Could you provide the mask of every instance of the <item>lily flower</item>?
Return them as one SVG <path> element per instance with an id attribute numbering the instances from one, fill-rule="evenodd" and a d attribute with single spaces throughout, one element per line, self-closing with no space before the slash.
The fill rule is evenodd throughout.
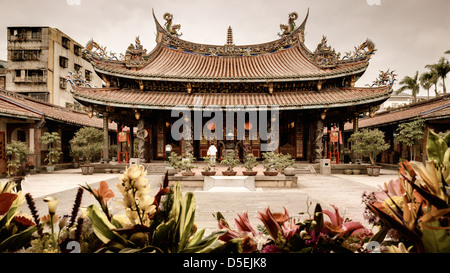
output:
<path id="1" fill-rule="evenodd" d="M 56 213 L 56 211 L 59 201 L 56 197 L 48 197 L 44 198 L 44 201 L 47 202 L 48 206 L 48 208 L 50 215 L 52 215 Z"/>
<path id="2" fill-rule="evenodd" d="M 98 189 L 92 189 L 92 192 L 94 196 L 98 199 L 101 199 L 104 204 L 111 198 L 115 196 L 114 192 L 110 189 L 108 185 L 105 181 L 101 181 Z"/>
<path id="3" fill-rule="evenodd" d="M 240 232 L 248 232 L 254 235 L 258 234 L 258 233 L 251 224 L 248 216 L 248 212 L 246 211 L 245 211 L 241 214 L 243 215 L 238 214 L 238 218 L 235 218 L 235 224 L 237 228 Z"/>
<path id="4" fill-rule="evenodd" d="M 387 249 L 388 253 L 409 253 L 413 246 L 408 247 L 408 250 L 405 246 L 401 241 L 397 246 L 391 245 L 393 246 L 388 246 Z"/>
<path id="5" fill-rule="evenodd" d="M 285 208 L 285 214 L 283 215 L 279 213 L 275 215 L 271 212 L 269 208 L 265 208 L 265 213 L 259 212 L 257 218 L 261 220 L 265 226 L 269 233 L 271 237 L 275 240 L 278 238 L 278 234 L 282 234 L 283 238 L 288 239 L 292 237 L 297 231 L 299 226 L 285 219 L 289 219 L 287 209 Z"/>
<path id="6" fill-rule="evenodd" d="M 326 209 L 323 210 L 323 213 L 327 215 L 330 218 L 331 222 L 325 222 L 324 225 L 328 233 L 332 235 L 339 235 L 339 237 L 343 237 L 348 234 L 351 236 L 368 237 L 372 236 L 374 234 L 370 230 L 365 228 L 361 223 L 354 221 L 345 221 L 340 215 L 337 207 L 331 204 L 335 211 L 334 213 Z"/>

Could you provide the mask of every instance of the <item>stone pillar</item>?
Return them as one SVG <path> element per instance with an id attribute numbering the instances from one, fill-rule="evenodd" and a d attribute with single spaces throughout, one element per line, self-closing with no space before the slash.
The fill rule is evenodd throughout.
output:
<path id="1" fill-rule="evenodd" d="M 134 156 L 134 128 L 131 124 L 129 127 L 130 129 L 129 133 L 130 139 L 129 156 L 129 158 L 133 158 Z"/>
<path id="2" fill-rule="evenodd" d="M 343 122 L 339 122 L 339 132 L 340 130 L 338 146 L 339 148 L 340 164 L 342 163 L 343 165 L 344 161 L 344 149 L 345 145 L 344 134 L 344 129 L 345 123 Z M 341 143 L 342 141 L 342 145 Z"/>
<path id="3" fill-rule="evenodd" d="M 34 132 L 34 140 L 33 138 L 34 143 L 35 167 L 36 170 L 39 170 L 41 167 L 41 159 L 42 161 L 41 154 L 41 147 L 40 138 L 42 135 L 42 128 L 43 128 L 45 124 L 45 120 L 41 120 L 41 121 L 35 123 Z"/>
<path id="4" fill-rule="evenodd" d="M 358 114 L 357 112 L 354 116 L 353 121 L 353 133 L 354 133 L 358 132 L 359 128 L 358 127 L 359 117 L 358 119 Z M 353 152 L 352 155 L 352 161 L 355 165 L 356 163 L 357 156 L 356 153 Z"/>
<path id="5" fill-rule="evenodd" d="M 186 119 L 185 121 L 189 124 L 191 124 L 191 126 L 185 126 L 187 127 L 182 140 L 184 141 L 182 141 L 184 148 L 184 150 L 186 155 L 190 153 L 191 154 L 193 155 L 194 154 L 193 147 L 193 131 L 192 129 L 193 127 L 191 122 L 193 122 L 186 117 Z"/>
<path id="6" fill-rule="evenodd" d="M 141 117 L 138 121 L 137 129 L 137 133 L 136 136 L 138 140 L 137 151 L 137 157 L 141 159 L 141 162 L 145 161 L 145 136 L 144 119 Z"/>
<path id="7" fill-rule="evenodd" d="M 108 115 L 109 114 L 105 113 L 103 115 L 103 132 L 104 136 L 103 153 L 103 159 L 106 163 L 109 159 L 109 137 L 108 130 L 109 132 L 108 123 Z"/>
<path id="8" fill-rule="evenodd" d="M 316 122 L 315 140 L 314 151 L 314 158 L 316 163 L 317 163 L 322 159 L 323 145 L 323 135 L 324 125 L 323 121 L 319 118 Z"/>

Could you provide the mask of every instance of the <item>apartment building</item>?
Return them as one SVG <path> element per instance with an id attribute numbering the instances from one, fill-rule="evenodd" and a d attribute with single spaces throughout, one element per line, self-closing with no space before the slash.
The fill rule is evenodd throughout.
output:
<path id="1" fill-rule="evenodd" d="M 5 89 L 23 94 L 33 98 L 64 107 L 77 108 L 81 105 L 73 99 L 67 79 L 69 72 L 76 72 L 80 71 L 87 81 L 93 86 L 102 87 L 102 82 L 93 69 L 91 65 L 87 60 L 83 59 L 82 46 L 67 35 L 58 29 L 44 26 L 33 27 L 29 26 L 16 26 L 7 28 L 7 39 L 8 61 L 6 73 L 6 79 Z"/>
<path id="2" fill-rule="evenodd" d="M 0 60 L 0 89 L 5 89 L 6 85 L 6 78 L 7 62 L 3 60 Z"/>

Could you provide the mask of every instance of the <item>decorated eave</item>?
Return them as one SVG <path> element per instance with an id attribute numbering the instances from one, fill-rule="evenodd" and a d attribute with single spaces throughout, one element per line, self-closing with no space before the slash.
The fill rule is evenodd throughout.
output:
<path id="1" fill-rule="evenodd" d="M 327 90 L 319 92 L 302 91 L 284 92 L 279 92 L 271 94 L 265 93 L 208 93 L 190 94 L 183 92 L 162 92 L 154 91 L 150 92 L 137 90 L 128 90 L 117 88 L 98 88 L 78 87 L 75 93 L 73 91 L 74 98 L 83 104 L 100 106 L 105 107 L 114 107 L 144 110 L 149 109 L 162 109 L 169 110 L 188 107 L 194 109 L 198 107 L 228 107 L 257 107 L 265 106 L 272 107 L 276 106 L 281 110 L 308 109 L 324 109 L 341 108 L 359 106 L 378 105 L 388 99 L 392 91 L 389 85 L 384 86 L 372 87 L 351 87 L 334 90 Z"/>
<path id="2" fill-rule="evenodd" d="M 86 46 L 86 55 L 90 60 L 98 74 L 112 77 L 132 79 L 140 81 L 216 82 L 270 82 L 319 81 L 351 76 L 353 82 L 366 71 L 371 56 L 375 51 L 374 44 L 368 40 L 343 56 L 328 45 L 325 35 L 313 53 L 304 45 L 304 35 L 305 27 L 309 14 L 309 9 L 303 21 L 297 28 L 295 21 L 298 16 L 295 12 L 289 15 L 288 25 L 281 25 L 280 39 L 266 43 L 253 45 L 235 45 L 227 41 L 226 45 L 207 45 L 190 42 L 181 39 L 180 26 L 173 23 L 171 14 L 165 13 L 163 17 L 166 21 L 164 27 L 160 24 L 153 13 L 157 30 L 156 38 L 157 46 L 149 53 L 144 49 L 137 37 L 134 45 L 130 44 L 125 55 L 119 57 L 106 51 L 106 48 L 100 46 L 92 40 Z"/>

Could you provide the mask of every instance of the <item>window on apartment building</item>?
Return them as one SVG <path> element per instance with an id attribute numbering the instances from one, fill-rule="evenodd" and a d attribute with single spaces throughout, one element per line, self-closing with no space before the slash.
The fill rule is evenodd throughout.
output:
<path id="1" fill-rule="evenodd" d="M 82 67 L 80 66 L 82 65 L 74 64 L 74 68 L 75 72 L 76 72 L 80 71 Z"/>
<path id="2" fill-rule="evenodd" d="M 17 82 L 34 82 L 36 83 L 45 82 L 45 71 L 43 70 L 19 70 L 15 70 L 15 76 L 14 81 Z M 23 71 L 23 75 L 22 72 L 22 71 Z"/>
<path id="3" fill-rule="evenodd" d="M 0 78 L 0 88 L 5 89 L 6 87 L 6 77 L 2 76 Z"/>
<path id="4" fill-rule="evenodd" d="M 70 47 L 70 39 L 69 39 L 66 37 L 62 37 L 62 46 L 67 49 L 71 48 Z"/>
<path id="5" fill-rule="evenodd" d="M 21 78 L 21 70 L 15 70 L 15 78 Z"/>
<path id="6" fill-rule="evenodd" d="M 61 67 L 66 68 L 68 67 L 68 58 L 64 57 L 65 56 L 60 56 L 59 59 L 59 63 Z"/>
<path id="7" fill-rule="evenodd" d="M 10 57 L 11 60 L 14 61 L 36 61 L 40 59 L 40 50 L 11 50 Z"/>
<path id="8" fill-rule="evenodd" d="M 43 82 L 44 80 L 44 71 L 42 70 L 26 70 L 26 80 L 30 82 Z"/>
<path id="9" fill-rule="evenodd" d="M 67 79 L 63 78 L 65 77 L 60 77 L 59 81 L 59 85 L 61 89 L 66 89 L 67 85 Z"/>
<path id="10" fill-rule="evenodd" d="M 36 40 L 40 40 L 41 38 L 41 28 L 32 28 L 31 31 L 31 39 Z"/>
<path id="11" fill-rule="evenodd" d="M 10 31 L 9 36 L 9 40 L 20 41 L 26 40 L 28 35 L 27 30 L 26 28 L 11 28 Z"/>
<path id="12" fill-rule="evenodd" d="M 92 72 L 88 70 L 85 70 L 85 79 L 88 81 L 92 81 Z"/>
<path id="13" fill-rule="evenodd" d="M 77 56 L 81 56 L 82 52 L 82 48 L 78 45 L 74 44 L 74 54 Z"/>
<path id="14" fill-rule="evenodd" d="M 50 101 L 49 100 L 49 98 L 48 93 L 44 92 L 34 92 L 32 93 L 28 93 L 28 96 L 34 99 L 40 100 L 46 102 Z"/>

